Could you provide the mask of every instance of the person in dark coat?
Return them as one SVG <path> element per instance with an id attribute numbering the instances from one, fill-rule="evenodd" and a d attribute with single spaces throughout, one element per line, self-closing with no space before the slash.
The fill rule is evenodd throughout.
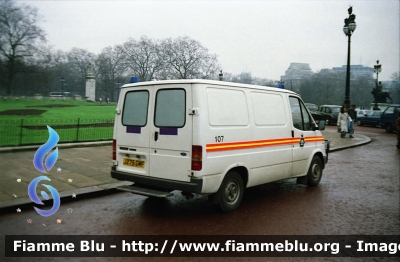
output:
<path id="1" fill-rule="evenodd" d="M 348 121 L 348 129 L 350 137 L 351 138 L 353 138 L 354 128 L 354 124 L 356 120 L 357 116 L 357 112 L 355 111 L 355 107 L 357 107 L 353 104 L 354 105 L 351 105 L 350 109 L 347 110 L 348 115 L 351 117 L 352 121 Z"/>

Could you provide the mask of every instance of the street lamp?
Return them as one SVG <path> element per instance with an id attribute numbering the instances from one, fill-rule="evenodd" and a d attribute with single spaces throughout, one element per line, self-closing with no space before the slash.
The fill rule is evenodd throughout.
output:
<path id="1" fill-rule="evenodd" d="M 346 80 L 346 84 L 345 97 L 344 104 L 348 109 L 350 105 L 350 50 L 351 36 L 354 31 L 355 31 L 356 27 L 355 19 L 356 17 L 352 12 L 352 7 L 348 8 L 349 17 L 344 20 L 345 24 L 343 28 L 344 33 L 348 36 L 348 52 L 347 63 Z"/>
<path id="2" fill-rule="evenodd" d="M 380 63 L 379 65 L 379 60 L 377 60 L 377 65 L 374 65 L 374 73 L 376 73 L 377 75 L 376 80 L 376 84 L 378 87 L 378 75 L 382 70 L 382 67 Z"/>
<path id="3" fill-rule="evenodd" d="M 380 110 L 379 106 L 378 105 L 378 95 L 381 91 L 381 86 L 379 82 L 378 81 L 378 76 L 381 71 L 382 71 L 382 67 L 380 63 L 379 65 L 379 60 L 377 60 L 377 64 L 375 65 L 374 66 L 374 73 L 376 73 L 376 82 L 375 99 L 375 104 L 373 110 Z"/>
<path id="4" fill-rule="evenodd" d="M 64 95 L 64 93 L 63 88 L 64 90 L 64 85 L 66 85 L 65 82 L 65 78 L 62 76 L 60 80 L 61 84 L 61 91 L 63 97 Z"/>

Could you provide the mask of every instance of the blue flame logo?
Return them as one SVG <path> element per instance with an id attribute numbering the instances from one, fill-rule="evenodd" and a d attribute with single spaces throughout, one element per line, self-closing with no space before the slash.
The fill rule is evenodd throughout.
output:
<path id="1" fill-rule="evenodd" d="M 45 166 L 46 164 L 47 172 L 45 169 L 43 165 L 43 161 L 46 154 L 56 145 L 59 140 L 59 136 L 58 135 L 51 127 L 47 126 L 49 134 L 49 138 L 47 142 L 41 146 L 39 148 L 36 152 L 34 156 L 33 163 L 36 169 L 43 173 L 47 173 L 54 165 L 57 160 L 58 156 L 58 148 L 57 148 L 50 154 L 48 156 L 45 161 Z"/>
<path id="2" fill-rule="evenodd" d="M 46 143 L 39 147 L 34 156 L 33 163 L 36 169 L 43 173 L 47 173 L 54 165 L 57 160 L 58 156 L 58 147 L 52 153 L 48 154 L 50 151 L 59 141 L 59 137 L 57 133 L 51 127 L 47 126 L 49 134 L 49 138 Z M 53 187 L 49 185 L 41 184 L 49 190 L 53 197 L 53 207 L 49 210 L 42 210 L 38 208 L 34 207 L 37 212 L 41 215 L 46 217 L 51 215 L 55 213 L 59 209 L 60 203 L 60 197 L 58 191 Z M 36 189 L 38 184 L 41 180 L 46 180 L 51 181 L 51 179 L 46 176 L 39 176 L 31 181 L 28 187 L 28 194 L 31 200 L 37 204 L 44 205 L 44 204 L 39 198 L 36 193 Z M 41 190 L 41 194 L 44 199 L 48 200 L 49 198 L 48 194 Z M 43 162 L 46 166 L 44 168 Z M 47 158 L 45 159 L 47 153 Z"/>

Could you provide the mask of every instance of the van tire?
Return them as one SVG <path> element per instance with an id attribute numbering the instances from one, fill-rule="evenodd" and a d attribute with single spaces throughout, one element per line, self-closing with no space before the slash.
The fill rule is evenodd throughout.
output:
<path id="1" fill-rule="evenodd" d="M 240 206 L 244 193 L 244 189 L 243 180 L 239 173 L 232 171 L 227 173 L 218 191 L 216 196 L 218 200 L 217 204 L 218 204 L 221 210 L 226 213 L 234 211 Z"/>
<path id="2" fill-rule="evenodd" d="M 307 178 L 307 182 L 308 186 L 317 186 L 321 180 L 323 168 L 321 158 L 317 156 L 314 156 L 312 160 L 311 164 L 308 171 Z"/>

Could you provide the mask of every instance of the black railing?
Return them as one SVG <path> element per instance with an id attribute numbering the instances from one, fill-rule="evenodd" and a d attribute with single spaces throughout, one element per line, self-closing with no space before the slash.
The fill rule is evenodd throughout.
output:
<path id="1" fill-rule="evenodd" d="M 63 119 L 43 120 L 31 119 L 9 120 L 0 120 L 0 147 L 43 144 L 48 140 L 49 134 L 46 127 L 49 126 L 57 132 L 59 136 L 59 143 L 92 141 L 111 140 L 113 135 L 113 131 L 114 119 Z"/>

